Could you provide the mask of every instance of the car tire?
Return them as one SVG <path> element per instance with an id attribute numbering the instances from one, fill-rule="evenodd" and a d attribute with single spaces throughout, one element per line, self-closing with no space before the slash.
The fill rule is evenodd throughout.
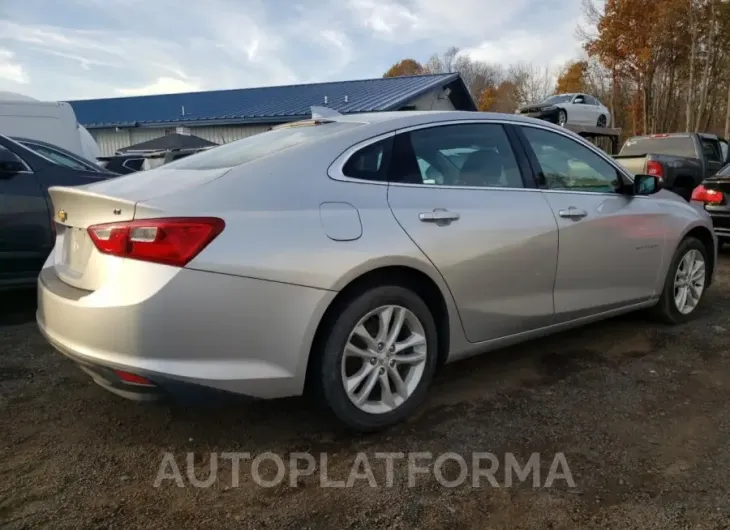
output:
<path id="1" fill-rule="evenodd" d="M 597 121 L 597 127 L 602 128 L 608 127 L 607 126 L 607 119 L 605 115 L 600 115 Z"/>
<path id="2" fill-rule="evenodd" d="M 566 126 L 568 118 L 567 113 L 568 112 L 563 109 L 561 109 L 558 114 L 558 125 L 562 126 Z"/>
<path id="3" fill-rule="evenodd" d="M 693 237 L 687 237 L 679 245 L 671 261 L 665 280 L 664 286 L 658 303 L 653 309 L 654 316 L 665 323 L 673 325 L 684 323 L 693 317 L 704 296 L 708 283 L 709 276 L 708 263 L 708 250 L 702 242 Z M 687 265 L 686 259 L 690 255 L 701 258 L 703 262 L 701 290 L 697 299 L 692 307 L 682 309 L 677 299 L 679 286 L 677 279 L 682 273 L 681 269 L 686 269 Z M 686 296 L 695 295 L 697 290 L 688 285 Z M 694 301 L 695 296 L 690 299 Z"/>
<path id="4" fill-rule="evenodd" d="M 311 382 L 323 405 L 331 411 L 337 419 L 351 429 L 360 432 L 372 432 L 381 430 L 403 421 L 417 409 L 424 401 L 437 364 L 438 332 L 433 316 L 423 299 L 411 290 L 397 285 L 385 285 L 371 288 L 355 296 L 337 307 L 336 315 L 327 326 L 318 345 L 318 351 L 310 374 Z M 367 359 L 344 353 L 349 344 L 359 347 L 360 353 L 367 348 L 367 343 L 355 332 L 356 328 L 366 328 L 373 341 L 378 340 L 372 317 L 380 325 L 379 312 L 385 307 L 395 307 L 393 314 L 397 321 L 397 311 L 404 310 L 403 334 L 423 335 L 423 345 L 416 348 L 407 348 L 398 353 L 383 351 Z M 359 405 L 355 403 L 357 395 L 364 395 L 370 378 L 377 379 L 372 390 L 368 394 L 376 399 Z M 424 358 L 422 364 L 395 364 L 395 358 L 419 357 L 422 353 Z M 362 379 L 361 384 L 354 384 L 350 395 L 344 386 L 356 380 L 359 373 L 370 370 Z M 392 369 L 397 371 L 405 391 L 398 393 Z M 383 376 L 391 391 L 395 390 L 395 397 L 385 394 Z M 393 398 L 400 402 L 391 410 L 387 409 L 394 404 Z M 376 351 L 378 345 L 373 342 L 373 347 L 367 351 Z M 347 370 L 360 367 L 353 374 Z M 403 377 L 399 370 L 405 370 Z"/>

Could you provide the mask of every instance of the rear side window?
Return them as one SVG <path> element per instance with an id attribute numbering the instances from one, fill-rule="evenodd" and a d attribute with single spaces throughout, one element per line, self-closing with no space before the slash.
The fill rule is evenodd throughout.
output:
<path id="1" fill-rule="evenodd" d="M 642 138 L 637 138 L 628 140 L 621 150 L 620 155 L 630 155 L 661 154 L 697 158 L 694 144 L 690 136 L 672 136 L 674 137 Z"/>
<path id="2" fill-rule="evenodd" d="M 345 176 L 352 178 L 363 180 L 383 182 L 387 181 L 387 170 L 392 146 L 393 138 L 391 137 L 376 142 L 364 147 L 352 155 L 345 164 L 342 171 Z"/>
<path id="3" fill-rule="evenodd" d="M 195 170 L 217 169 L 235 167 L 254 160 L 259 159 L 292 147 L 318 140 L 342 131 L 359 127 L 361 123 L 345 122 L 332 122 L 313 125 L 295 126 L 290 128 L 274 129 L 204 151 L 195 156 L 176 161 L 165 166 L 171 168 Z"/>

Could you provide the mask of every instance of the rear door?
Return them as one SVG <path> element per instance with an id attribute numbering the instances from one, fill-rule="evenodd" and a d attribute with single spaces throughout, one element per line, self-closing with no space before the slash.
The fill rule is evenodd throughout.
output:
<path id="1" fill-rule="evenodd" d="M 604 154 L 561 132 L 526 125 L 520 127 L 538 181 L 559 225 L 559 252 L 555 285 L 555 300 L 556 322 L 567 321 L 646 301 L 655 295 L 659 270 L 662 263 L 665 240 L 666 215 L 660 201 L 647 197 L 626 195 L 617 192 L 620 180 L 620 172 Z"/>
<path id="2" fill-rule="evenodd" d="M 389 175 L 388 201 L 393 213 L 402 227 L 441 273 L 454 297 L 467 339 L 473 343 L 505 336 L 549 325 L 553 318 L 553 286 L 557 255 L 557 225 L 550 208 L 539 190 L 527 188 L 523 175 L 527 170 L 526 159 L 513 149 L 506 129 L 502 124 L 485 122 L 464 122 L 456 124 L 433 125 L 400 132 L 395 137 Z"/>
<path id="3" fill-rule="evenodd" d="M 12 150 L 12 143 L 0 139 L 0 283 L 13 283 L 35 277 L 39 272 L 52 247 L 53 242 L 49 209 L 45 194 L 31 166 Z"/>

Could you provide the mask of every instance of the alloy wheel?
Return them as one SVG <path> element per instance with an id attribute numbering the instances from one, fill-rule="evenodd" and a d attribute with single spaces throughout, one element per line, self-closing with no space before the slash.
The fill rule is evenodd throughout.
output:
<path id="1" fill-rule="evenodd" d="M 692 312 L 697 306 L 703 293 L 705 286 L 706 265 L 702 255 L 697 249 L 691 249 L 682 257 L 677 268 L 674 281 L 674 300 L 677 310 L 682 314 L 686 315 Z"/>
<path id="2" fill-rule="evenodd" d="M 558 120 L 560 126 L 564 126 L 567 122 L 567 114 L 562 109 L 559 113 Z"/>
<path id="3" fill-rule="evenodd" d="M 362 411 L 372 414 L 381 414 L 393 411 L 402 405 L 414 392 L 422 379 L 426 365 L 427 355 L 427 342 L 423 325 L 413 312 L 401 306 L 395 305 L 386 305 L 371 311 L 360 320 L 350 334 L 343 353 L 341 365 L 341 378 L 346 392 L 352 403 Z"/>

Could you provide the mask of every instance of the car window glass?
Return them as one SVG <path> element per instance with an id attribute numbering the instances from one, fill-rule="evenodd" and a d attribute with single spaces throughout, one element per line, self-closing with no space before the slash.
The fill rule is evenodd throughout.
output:
<path id="1" fill-rule="evenodd" d="M 593 105 L 597 105 L 598 103 L 596 99 L 590 96 L 585 96 L 585 102 L 588 104 Z"/>
<path id="2" fill-rule="evenodd" d="M 501 187 L 520 188 L 524 187 L 518 165 L 504 129 L 500 124 L 461 124 L 455 125 L 437 126 L 416 130 L 401 136 L 408 144 L 406 149 L 399 149 L 397 155 L 397 174 L 393 178 L 398 181 L 407 183 L 478 187 Z M 415 165 L 409 162 L 410 156 L 415 158 Z"/>
<path id="3" fill-rule="evenodd" d="M 87 165 L 65 154 L 53 149 L 37 144 L 28 143 L 23 145 L 44 157 L 60 165 L 74 169 L 81 170 L 90 170 L 91 168 Z"/>
<path id="4" fill-rule="evenodd" d="M 309 123 L 293 124 L 283 128 L 276 128 L 238 140 L 212 148 L 200 153 L 196 156 L 178 160 L 169 164 L 169 168 L 196 170 L 219 169 L 238 166 L 282 151 L 297 146 L 322 139 L 334 134 L 359 127 L 363 124 L 352 122 L 333 122 L 323 123 L 319 122 Z"/>
<path id="5" fill-rule="evenodd" d="M 722 161 L 721 157 L 721 153 L 719 147 L 718 142 L 711 139 L 701 138 L 701 143 L 705 159 L 709 161 L 718 162 Z"/>
<path id="6" fill-rule="evenodd" d="M 620 180 L 617 170 L 608 162 L 586 147 L 575 141 L 560 134 L 540 129 L 529 127 L 523 127 L 523 131 L 528 142 L 537 157 L 541 172 L 539 183 L 543 188 L 614 193 L 619 184 Z"/>
<path id="7" fill-rule="evenodd" d="M 392 142 L 392 138 L 388 138 L 363 147 L 352 155 L 345 164 L 342 171 L 345 176 L 362 180 L 377 181 L 387 182 L 386 156 L 390 148 Z"/>

